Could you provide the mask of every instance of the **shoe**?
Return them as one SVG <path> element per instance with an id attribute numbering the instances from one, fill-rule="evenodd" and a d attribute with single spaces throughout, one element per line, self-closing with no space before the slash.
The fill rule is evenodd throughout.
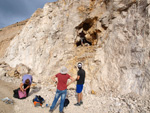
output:
<path id="1" fill-rule="evenodd" d="M 73 104 L 76 106 L 80 106 L 80 103 L 75 103 L 77 104 Z"/>
<path id="2" fill-rule="evenodd" d="M 83 104 L 82 100 L 81 102 L 80 100 L 80 105 Z"/>
<path id="3" fill-rule="evenodd" d="M 53 110 L 50 109 L 49 112 L 52 113 L 53 113 Z"/>
<path id="4" fill-rule="evenodd" d="M 60 113 L 64 113 L 63 110 L 62 112 L 58 112 Z"/>

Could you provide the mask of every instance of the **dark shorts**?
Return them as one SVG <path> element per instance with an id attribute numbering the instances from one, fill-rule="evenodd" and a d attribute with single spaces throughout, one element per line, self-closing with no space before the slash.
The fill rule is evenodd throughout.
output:
<path id="1" fill-rule="evenodd" d="M 81 84 L 78 85 L 78 83 L 76 87 L 76 92 L 79 93 L 81 93 L 83 89 L 83 84 L 79 85 Z"/>

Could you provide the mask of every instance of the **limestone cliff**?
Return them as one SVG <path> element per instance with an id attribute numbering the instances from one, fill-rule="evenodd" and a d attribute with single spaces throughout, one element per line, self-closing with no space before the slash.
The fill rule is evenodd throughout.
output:
<path id="1" fill-rule="evenodd" d="M 1 29 L 0 30 L 0 58 L 3 57 L 4 53 L 5 54 L 7 46 L 8 48 L 9 46 L 9 44 L 12 39 L 21 32 L 22 29 L 28 20 L 28 19 L 20 22 L 18 22 L 14 24 Z"/>
<path id="2" fill-rule="evenodd" d="M 112 92 L 124 94 L 132 92 L 143 95 L 149 94 L 150 88 L 150 51 L 150 37 L 149 33 L 150 21 L 150 0 L 60 0 L 53 3 L 47 3 L 42 9 L 38 9 L 31 17 L 21 31 L 11 42 L 2 60 L 9 64 L 10 66 L 15 67 L 16 65 L 21 63 L 29 67 L 34 73 L 35 78 L 47 82 L 51 76 L 59 72 L 61 66 L 67 66 L 70 75 L 76 76 L 77 69 L 76 64 L 81 61 L 86 72 L 86 78 L 85 91 L 88 92 L 92 89 L 98 93 L 105 92 Z M 82 38 L 85 38 L 82 45 Z"/>

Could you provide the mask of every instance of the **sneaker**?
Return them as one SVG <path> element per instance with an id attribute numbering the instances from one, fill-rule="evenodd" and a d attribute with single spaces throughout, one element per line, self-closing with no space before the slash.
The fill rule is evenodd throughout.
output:
<path id="1" fill-rule="evenodd" d="M 53 110 L 50 109 L 49 112 L 52 113 L 53 113 Z"/>
<path id="2" fill-rule="evenodd" d="M 80 104 L 83 104 L 83 101 L 80 101 Z"/>
<path id="3" fill-rule="evenodd" d="M 64 113 L 63 110 L 62 112 L 58 112 L 60 113 Z"/>
<path id="4" fill-rule="evenodd" d="M 75 103 L 77 104 L 73 104 L 76 106 L 80 106 L 80 103 Z"/>

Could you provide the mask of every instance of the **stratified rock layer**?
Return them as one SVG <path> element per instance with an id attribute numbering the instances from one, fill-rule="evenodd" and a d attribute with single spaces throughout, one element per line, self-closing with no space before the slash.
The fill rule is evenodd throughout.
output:
<path id="1" fill-rule="evenodd" d="M 30 68 L 35 73 L 34 78 L 48 82 L 50 77 L 58 72 L 62 66 L 67 66 L 70 75 L 76 76 L 77 69 L 76 64 L 81 61 L 86 72 L 86 77 L 85 92 L 96 91 L 96 94 L 103 92 L 108 92 L 124 94 L 132 92 L 142 95 L 146 95 L 149 94 L 150 88 L 150 65 L 149 61 L 150 55 L 150 37 L 149 33 L 150 13 L 150 0 L 79 0 L 59 0 L 58 2 L 46 4 L 43 9 L 38 9 L 28 21 L 21 31 L 11 42 L 3 58 L 4 61 L 12 67 L 15 67 L 19 64 L 23 64 Z"/>

